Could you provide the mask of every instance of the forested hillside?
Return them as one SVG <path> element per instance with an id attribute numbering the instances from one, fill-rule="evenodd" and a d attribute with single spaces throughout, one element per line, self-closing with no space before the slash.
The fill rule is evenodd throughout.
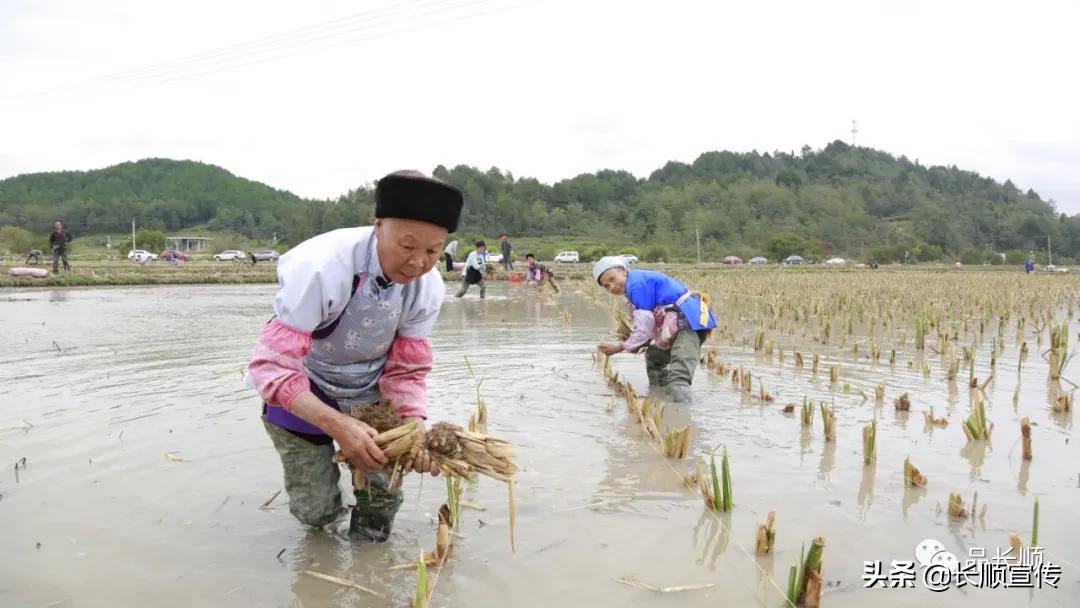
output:
<path id="1" fill-rule="evenodd" d="M 569 245 L 579 242 L 585 254 L 631 249 L 646 257 L 671 259 L 694 257 L 698 232 L 706 257 L 801 254 L 815 256 L 843 255 L 866 258 L 924 260 L 961 257 L 970 262 L 995 259 L 991 252 L 1013 251 L 1012 258 L 1026 257 L 1027 249 L 1044 249 L 1049 235 L 1057 255 L 1080 258 L 1080 216 L 1065 216 L 1032 190 L 1021 192 L 1009 181 L 1002 183 L 956 167 L 927 167 L 909 159 L 836 141 L 820 150 L 763 153 L 705 152 L 692 163 L 670 162 L 644 179 L 616 169 L 584 174 L 549 185 L 496 168 L 436 167 L 432 173 L 461 187 L 467 200 L 461 233 L 466 236 L 551 237 Z M 324 230 L 371 221 L 371 190 L 362 186 L 333 201 L 304 200 L 290 193 L 238 177 L 216 166 L 187 161 L 148 159 L 93 171 L 28 174 L 0 181 L 0 226 L 19 226 L 41 233 L 60 217 L 78 234 L 123 233 L 134 217 L 140 227 L 173 232 L 194 227 L 263 239 L 273 234 L 291 244 Z"/>

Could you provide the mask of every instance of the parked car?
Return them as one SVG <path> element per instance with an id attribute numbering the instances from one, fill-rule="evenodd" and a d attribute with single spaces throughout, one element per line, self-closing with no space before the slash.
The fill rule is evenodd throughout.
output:
<path id="1" fill-rule="evenodd" d="M 500 253 L 488 253 L 483 260 L 487 263 L 501 263 L 503 260 L 503 255 Z"/>
<path id="2" fill-rule="evenodd" d="M 842 258 L 832 258 L 824 262 L 828 265 L 846 265 L 846 260 Z"/>
<path id="3" fill-rule="evenodd" d="M 800 256 L 796 255 L 791 255 L 784 259 L 784 264 L 797 265 L 806 263 L 804 259 Z"/>
<path id="4" fill-rule="evenodd" d="M 158 256 L 145 250 L 132 250 L 128 255 L 128 259 L 134 261 L 141 263 L 149 261 L 154 261 L 158 259 Z"/>
<path id="5" fill-rule="evenodd" d="M 258 251 L 253 254 L 256 261 L 277 261 L 279 257 L 278 251 L 273 250 L 261 250 L 263 251 Z"/>
<path id="6" fill-rule="evenodd" d="M 559 253 L 555 256 L 554 261 L 560 263 L 576 263 L 580 262 L 580 257 L 578 251 L 564 251 Z"/>
<path id="7" fill-rule="evenodd" d="M 730 265 L 740 265 L 744 262 L 736 256 L 726 256 L 722 261 L 723 264 Z"/>
<path id="8" fill-rule="evenodd" d="M 243 260 L 247 257 L 244 252 L 237 250 L 226 250 L 213 256 L 213 260 L 216 261 Z"/>
<path id="9" fill-rule="evenodd" d="M 755 256 L 748 261 L 748 264 L 753 265 L 764 265 L 768 264 L 768 259 L 764 257 L 760 256 Z"/>
<path id="10" fill-rule="evenodd" d="M 628 265 L 636 264 L 639 263 L 639 259 L 637 256 L 629 254 L 621 254 L 620 256 L 626 261 Z"/>
<path id="11" fill-rule="evenodd" d="M 177 250 L 167 249 L 162 251 L 159 257 L 162 261 L 190 261 L 190 257 L 184 253 Z"/>

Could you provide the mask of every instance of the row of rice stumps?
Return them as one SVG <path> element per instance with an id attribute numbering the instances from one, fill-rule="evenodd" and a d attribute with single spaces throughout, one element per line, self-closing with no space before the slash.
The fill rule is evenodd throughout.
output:
<path id="1" fill-rule="evenodd" d="M 634 387 L 612 370 L 609 357 L 597 352 L 593 360 L 601 366 L 609 386 L 625 401 L 629 412 L 639 423 L 654 447 L 666 458 L 683 459 L 688 454 L 690 427 L 668 428 L 663 424 L 664 405 L 639 396 Z M 686 486 L 700 492 L 707 510 L 715 512 L 729 512 L 733 507 L 732 480 L 726 445 L 722 450 L 718 471 L 715 451 L 709 453 L 707 464 L 697 460 L 694 470 L 683 478 Z M 821 605 L 822 584 L 821 573 L 824 539 L 820 537 L 813 539 L 809 552 L 803 551 L 797 564 L 791 566 L 785 600 L 792 605 L 813 607 Z M 972 409 L 961 428 L 968 443 L 989 441 L 994 425 L 987 420 L 984 398 L 987 385 L 993 381 L 993 375 L 981 384 L 971 370 L 968 385 L 971 390 Z M 708 350 L 701 360 L 702 366 L 714 374 L 731 379 L 732 387 L 748 399 L 768 403 L 775 399 L 762 387 L 755 393 L 750 371 L 742 367 L 734 368 L 722 363 L 714 350 Z M 801 407 L 791 403 L 783 407 L 784 413 L 793 414 L 797 410 L 802 426 L 808 430 L 812 425 L 815 411 L 819 411 L 825 442 L 836 442 L 836 409 L 821 402 L 816 406 L 804 396 Z M 1050 383 L 1058 384 L 1065 362 L 1069 361 L 1067 325 L 1047 324 L 1050 346 L 1048 353 Z M 877 413 L 862 429 L 863 462 L 866 467 L 876 464 L 878 438 Z M 766 521 L 757 527 L 755 543 L 757 555 L 771 555 L 775 538 L 775 511 L 769 511 Z M 959 493 L 951 492 L 948 499 L 948 516 L 956 521 L 976 517 L 978 492 L 968 507 Z M 906 457 L 902 469 L 905 488 L 925 488 L 929 479 Z M 1023 460 L 1032 460 L 1032 440 L 1030 419 L 1024 416 L 1019 424 Z M 623 340 L 631 331 L 630 320 L 619 311 L 614 311 L 614 333 Z M 1072 395 L 1058 388 L 1058 398 L 1052 403 L 1055 412 L 1071 411 Z M 1031 545 L 1038 545 L 1039 505 L 1037 497 L 1033 506 Z M 928 427 L 946 427 L 948 419 L 936 417 L 932 408 L 923 412 Z M 905 392 L 893 401 L 897 412 L 909 412 L 912 404 L 909 394 Z M 1017 556 L 1024 543 L 1017 533 L 1009 533 L 1009 543 Z M 885 384 L 877 384 L 874 391 L 874 399 L 879 407 L 885 401 Z M 945 359 L 950 369 L 946 377 L 951 381 L 956 380 L 957 358 Z M 830 384 L 835 388 L 839 381 L 839 365 L 829 367 Z M 975 346 L 964 350 L 964 362 L 971 366 Z M 801 353 L 795 351 L 795 366 L 800 370 L 804 364 Z M 820 358 L 815 354 L 813 358 L 813 376 L 817 376 Z M 1023 364 L 1026 347 L 1023 343 L 1018 368 Z M 765 348 L 759 335 L 754 350 Z M 994 355 L 1000 354 L 1002 343 L 994 344 Z M 987 507 L 984 503 L 978 517 L 984 519 Z M 992 370 L 997 360 L 994 356 L 991 365 Z"/>
<path id="2" fill-rule="evenodd" d="M 420 450 L 426 448 L 445 478 L 447 499 L 439 509 L 434 550 L 422 551 L 417 562 L 394 566 L 394 570 L 415 569 L 417 573 L 417 586 L 409 605 L 415 608 L 425 608 L 429 603 L 434 587 L 434 578 L 429 577 L 428 568 L 442 568 L 451 558 L 454 538 L 459 528 L 462 509 L 476 506 L 462 500 L 466 484 L 473 484 L 480 475 L 506 483 L 509 494 L 509 523 L 511 551 L 515 551 L 516 506 L 515 501 L 515 476 L 518 470 L 514 448 L 506 441 L 487 434 L 488 409 L 480 398 L 478 385 L 477 410 L 469 419 L 467 428 L 446 422 L 435 423 L 424 434 L 415 422 L 401 424 L 391 402 L 385 401 L 374 407 L 357 408 L 351 413 L 380 433 L 373 439 L 388 458 L 392 488 L 400 488 L 404 477 Z M 361 490 L 366 486 L 365 473 L 353 468 L 352 477 L 354 488 Z M 343 453 L 338 452 L 336 459 L 340 464 L 348 462 Z"/>

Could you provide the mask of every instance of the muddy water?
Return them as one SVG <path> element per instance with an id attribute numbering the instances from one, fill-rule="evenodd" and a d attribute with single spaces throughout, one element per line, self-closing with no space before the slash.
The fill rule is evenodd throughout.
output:
<path id="1" fill-rule="evenodd" d="M 718 517 L 704 512 L 699 498 L 683 490 L 678 476 L 691 465 L 659 458 L 605 386 L 589 355 L 610 324 L 606 309 L 572 293 L 550 302 L 524 286 L 492 285 L 487 299 L 448 300 L 433 338 L 437 364 L 431 379 L 432 418 L 464 422 L 475 405 L 465 356 L 484 379 L 481 391 L 491 410 L 490 430 L 520 448 L 517 555 L 509 553 L 505 487 L 485 479 L 466 498 L 487 510 L 465 512 L 453 562 L 437 576 L 433 606 L 781 606 L 780 589 L 802 543 L 825 536 L 825 606 L 1031 605 L 1073 606 L 1080 602 L 1080 468 L 1071 415 L 1054 415 L 1047 404 L 1046 365 L 1034 350 L 1022 372 L 1020 398 L 1014 408 L 1015 347 L 998 361 L 997 381 L 988 388 L 988 415 L 997 425 L 991 445 L 966 449 L 960 425 L 969 408 L 966 385 L 950 389 L 935 358 L 929 380 L 900 352 L 894 368 L 823 348 L 822 376 L 794 370 L 789 347 L 786 361 L 758 357 L 742 345 L 718 345 L 721 360 L 749 367 L 778 401 L 768 406 L 740 396 L 728 381 L 699 370 L 694 408 L 668 408 L 669 420 L 693 424 L 693 456 L 725 443 L 731 454 L 735 511 Z M 259 423 L 259 400 L 241 384 L 240 373 L 259 328 L 270 317 L 271 286 L 18 291 L 0 293 L 0 531 L 0 606 L 369 606 L 404 605 L 413 586 L 412 573 L 388 571 L 434 543 L 431 516 L 445 497 L 442 481 L 411 476 L 393 539 L 383 546 L 353 545 L 343 535 L 306 531 L 290 516 L 284 493 L 265 510 L 259 507 L 281 487 L 281 465 Z M 1041 498 L 1041 540 L 1063 572 L 1058 590 L 864 590 L 861 582 L 865 560 L 911 560 L 916 542 L 934 537 L 963 559 L 969 547 L 1006 545 L 1010 530 L 1029 538 L 1033 497 Z M 809 434 L 779 408 L 804 396 L 836 402 L 839 436 L 833 445 L 824 443 L 817 418 Z M 880 419 L 878 465 L 862 466 L 860 428 L 874 416 L 873 386 L 881 380 L 889 387 Z M 939 512 L 951 490 L 989 506 L 984 519 L 959 525 Z M 771 507 L 778 510 L 776 555 L 767 559 L 752 558 L 754 528 Z M 353 579 L 390 597 L 386 602 L 303 575 L 305 569 Z M 613 581 L 627 575 L 657 586 L 714 583 L 711 589 L 660 595 Z M 900 465 L 908 454 L 931 480 L 925 492 L 904 491 Z M 1035 461 L 1021 465 L 1018 420 L 1026 414 L 1033 422 Z M 617 356 L 614 367 L 645 391 L 642 357 Z M 840 361 L 850 392 L 828 387 L 827 362 Z M 951 421 L 946 429 L 926 429 L 920 411 L 929 405 Z M 906 389 L 915 405 L 907 417 L 894 414 L 891 399 Z M 988 354 L 980 352 L 977 376 L 988 377 Z"/>

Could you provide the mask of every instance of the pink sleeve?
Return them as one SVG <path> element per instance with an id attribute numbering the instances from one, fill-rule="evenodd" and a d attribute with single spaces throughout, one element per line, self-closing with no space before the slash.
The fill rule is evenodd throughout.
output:
<path id="1" fill-rule="evenodd" d="M 426 377 L 432 368 L 433 358 L 430 342 L 425 338 L 414 338 L 397 336 L 391 345 L 382 376 L 379 381 L 381 398 L 393 400 L 400 418 L 415 417 L 427 418 L 427 400 Z"/>
<path id="2" fill-rule="evenodd" d="M 264 327 L 255 348 L 249 367 L 249 375 L 256 389 L 265 402 L 269 405 L 281 406 L 288 410 L 296 396 L 310 389 L 310 383 L 303 369 L 302 360 L 310 351 L 312 339 L 311 334 L 291 327 L 275 319 Z"/>
<path id="3" fill-rule="evenodd" d="M 655 317 L 651 311 L 633 309 L 633 315 L 634 327 L 629 338 L 621 343 L 625 351 L 634 351 L 653 339 L 655 332 Z"/>

